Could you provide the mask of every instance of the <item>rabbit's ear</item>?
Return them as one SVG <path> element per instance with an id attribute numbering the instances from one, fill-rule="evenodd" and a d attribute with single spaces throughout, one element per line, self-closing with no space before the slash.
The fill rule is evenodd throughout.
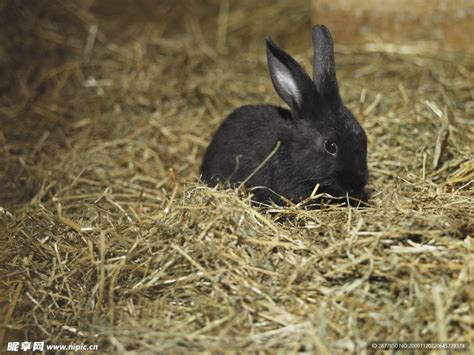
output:
<path id="1" fill-rule="evenodd" d="M 312 104 L 318 95 L 315 85 L 304 70 L 291 56 L 274 44 L 272 40 L 268 37 L 266 40 L 267 56 L 268 65 L 271 79 L 275 89 L 280 97 L 289 105 L 294 115 L 301 118 L 303 112 L 307 111 L 306 106 Z"/>
<path id="2" fill-rule="evenodd" d="M 333 42 L 331 34 L 327 27 L 323 25 L 315 25 L 312 30 L 312 38 L 314 50 L 313 63 L 313 80 L 320 95 L 329 99 L 340 100 L 338 86 L 336 76 L 336 72 L 334 56 Z"/>

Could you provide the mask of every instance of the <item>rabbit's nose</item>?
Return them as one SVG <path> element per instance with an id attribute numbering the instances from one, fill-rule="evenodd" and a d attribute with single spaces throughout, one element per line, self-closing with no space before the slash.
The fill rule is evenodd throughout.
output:
<path id="1" fill-rule="evenodd" d="M 349 174 L 350 173 L 343 174 L 343 179 L 342 179 L 345 185 L 355 190 L 363 188 L 367 183 L 368 179 L 368 174 L 367 170 L 362 172 L 358 172 Z"/>
<path id="2" fill-rule="evenodd" d="M 367 184 L 368 180 L 368 171 L 364 171 L 364 172 L 356 174 L 354 177 L 354 179 L 353 184 L 355 188 L 362 188 Z"/>

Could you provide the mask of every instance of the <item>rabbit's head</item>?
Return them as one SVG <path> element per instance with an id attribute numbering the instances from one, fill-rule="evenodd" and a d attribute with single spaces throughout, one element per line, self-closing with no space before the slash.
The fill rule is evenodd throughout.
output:
<path id="1" fill-rule="evenodd" d="M 367 156 L 367 138 L 364 130 L 343 103 L 340 96 L 337 82 L 332 37 L 326 26 L 318 25 L 313 28 L 312 33 L 314 50 L 313 65 L 313 80 L 308 76 L 300 65 L 289 55 L 267 38 L 267 57 L 270 75 L 277 94 L 290 106 L 292 116 L 290 138 L 292 145 L 288 159 L 291 159 L 298 170 L 298 178 L 314 187 L 319 182 L 321 192 L 326 192 L 334 196 L 343 196 L 347 194 L 358 199 L 366 200 L 364 189 L 368 179 Z"/>

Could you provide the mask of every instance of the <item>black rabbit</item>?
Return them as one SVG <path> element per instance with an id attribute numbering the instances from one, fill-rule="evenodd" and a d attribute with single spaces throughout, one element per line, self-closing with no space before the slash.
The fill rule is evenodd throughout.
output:
<path id="1" fill-rule="evenodd" d="M 297 203 L 309 197 L 319 183 L 318 193 L 326 193 L 335 197 L 348 196 L 358 200 L 367 201 L 367 196 L 364 190 L 368 178 L 367 157 L 367 138 L 364 130 L 342 102 L 337 85 L 332 37 L 328 29 L 321 24 L 312 28 L 314 52 L 313 63 L 313 82 L 300 65 L 289 55 L 273 43 L 270 38 L 266 38 L 267 59 L 271 79 L 278 95 L 287 103 L 291 110 L 269 105 L 249 105 L 238 108 L 227 117 L 216 132 L 205 154 L 201 170 L 202 178 L 208 185 L 213 186 L 220 182 L 234 185 L 243 184 L 254 192 L 254 200 L 260 202 L 273 201 L 282 205 L 284 201 L 280 196 Z"/>

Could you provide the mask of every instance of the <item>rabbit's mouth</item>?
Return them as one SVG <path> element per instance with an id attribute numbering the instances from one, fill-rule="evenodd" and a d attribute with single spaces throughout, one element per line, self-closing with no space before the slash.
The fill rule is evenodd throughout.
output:
<path id="1" fill-rule="evenodd" d="M 357 191 L 348 192 L 349 200 L 351 205 L 357 205 L 361 202 L 366 203 L 368 202 L 369 196 L 368 192 L 366 190 L 362 189 Z"/>
<path id="2" fill-rule="evenodd" d="M 356 206 L 365 205 L 368 201 L 370 196 L 368 192 L 363 188 L 357 189 L 345 188 L 341 186 L 333 187 L 328 187 L 324 189 L 324 192 L 334 197 L 334 202 L 347 202 L 348 200 L 350 206 Z"/>
<path id="3" fill-rule="evenodd" d="M 369 198 L 369 195 L 365 189 L 365 184 L 358 188 L 351 186 L 337 182 L 335 183 L 333 179 L 330 178 L 326 179 L 309 179 L 304 181 L 307 183 L 307 191 L 314 194 L 315 185 L 318 184 L 319 186 L 317 193 L 321 193 L 330 195 L 338 200 L 348 198 L 357 201 L 367 202 Z"/>
<path id="4" fill-rule="evenodd" d="M 370 205 L 368 204 L 369 194 L 363 190 L 359 191 L 345 192 L 340 191 L 338 192 L 331 191 L 324 189 L 325 190 L 320 192 L 324 194 L 316 198 L 310 200 L 307 206 L 318 209 L 323 204 L 340 204 L 347 205 L 353 207 L 366 207 Z"/>

